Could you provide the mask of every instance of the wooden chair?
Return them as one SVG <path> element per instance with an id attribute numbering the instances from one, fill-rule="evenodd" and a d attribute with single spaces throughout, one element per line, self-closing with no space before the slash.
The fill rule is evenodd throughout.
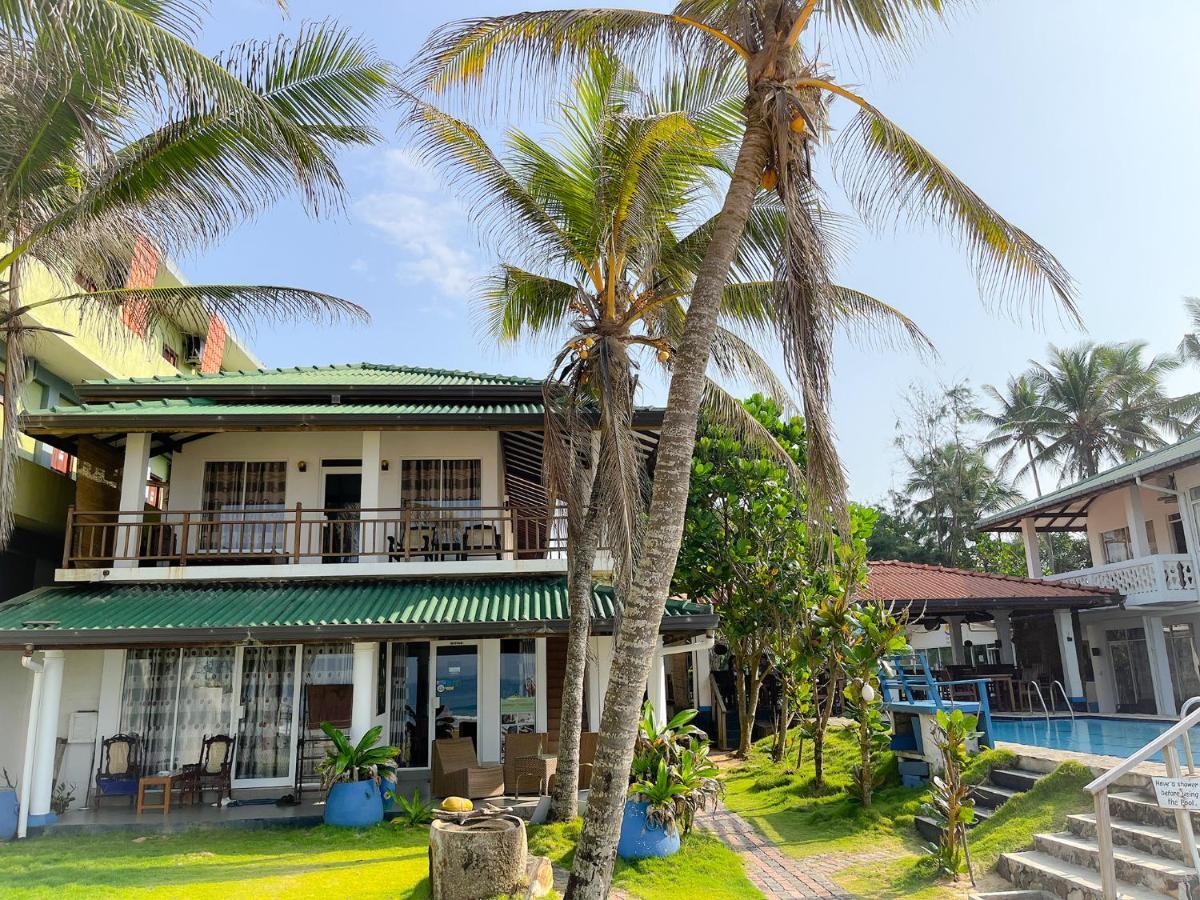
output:
<path id="1" fill-rule="evenodd" d="M 493 555 L 498 559 L 500 558 L 500 549 L 496 526 L 489 524 L 477 524 L 469 525 L 465 530 L 463 536 L 463 553 L 468 556 Z"/>
<path id="2" fill-rule="evenodd" d="M 510 732 L 505 735 L 503 771 L 506 789 L 519 796 L 521 773 L 519 775 L 520 761 L 538 757 L 546 746 L 546 734 L 539 732 Z"/>
<path id="3" fill-rule="evenodd" d="M 494 797 L 504 795 L 504 770 L 501 764 L 480 765 L 471 738 L 451 738 L 434 740 L 431 790 L 433 795 L 438 797 L 459 796 L 471 799 Z"/>
<path id="4" fill-rule="evenodd" d="M 104 797 L 127 797 L 132 807 L 136 799 L 139 780 L 142 774 L 141 759 L 141 743 L 139 735 L 122 733 L 102 740 L 100 763 L 94 778 L 95 796 L 95 805 L 98 809 Z"/>
<path id="5" fill-rule="evenodd" d="M 231 783 L 232 763 L 236 739 L 226 733 L 203 737 L 199 763 L 184 766 L 184 793 L 189 793 L 199 802 L 205 790 L 217 789 L 219 796 L 231 797 Z"/>
<path id="6" fill-rule="evenodd" d="M 598 732 L 583 732 L 580 737 L 579 760 L 579 789 L 586 789 L 591 780 L 595 759 L 598 741 Z"/>

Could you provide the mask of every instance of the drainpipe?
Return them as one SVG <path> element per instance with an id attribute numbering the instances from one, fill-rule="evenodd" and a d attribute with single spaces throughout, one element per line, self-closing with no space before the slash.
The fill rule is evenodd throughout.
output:
<path id="1" fill-rule="evenodd" d="M 1200 547 L 1196 540 L 1188 499 L 1182 492 L 1172 487 L 1164 487 L 1144 482 L 1141 476 L 1135 476 L 1135 482 L 1139 487 L 1175 497 L 1179 506 L 1181 521 L 1183 525 L 1188 546 L 1188 551 L 1193 561 L 1193 572 L 1197 590 L 1200 597 L 1200 569 L 1197 565 L 1198 554 Z"/>
<path id="2" fill-rule="evenodd" d="M 22 839 L 27 836 L 32 774 L 42 687 L 43 664 L 33 659 L 33 646 L 27 645 L 21 661 L 22 665 L 33 673 L 33 679 L 28 720 L 26 741 L 20 785 L 17 839 Z"/>

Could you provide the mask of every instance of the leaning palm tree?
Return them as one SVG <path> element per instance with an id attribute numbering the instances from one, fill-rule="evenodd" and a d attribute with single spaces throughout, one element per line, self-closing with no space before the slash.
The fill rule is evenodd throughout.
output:
<path id="1" fill-rule="evenodd" d="M 1031 299 L 1048 292 L 1074 314 L 1071 283 L 1066 272 L 1047 251 L 997 213 L 932 155 L 864 98 L 843 85 L 802 38 L 820 18 L 867 39 L 895 45 L 944 8 L 943 0 L 682 0 L 670 14 L 623 9 L 528 12 L 469 20 L 438 29 L 424 45 L 411 71 L 410 87 L 422 95 L 483 97 L 483 107 L 495 107 L 497 96 L 521 102 L 582 60 L 600 43 L 654 68 L 665 51 L 698 63 L 739 65 L 744 73 L 743 132 L 720 211 L 715 220 L 688 301 L 687 324 L 672 354 L 672 375 L 646 528 L 616 644 L 584 834 L 577 849 L 568 896 L 602 897 L 607 892 L 635 737 L 637 716 L 681 538 L 692 452 L 723 295 L 760 183 L 778 198 L 787 225 L 776 280 L 786 288 L 774 303 L 773 323 L 784 346 L 784 359 L 805 406 L 810 507 L 843 510 L 844 479 L 834 446 L 828 414 L 833 316 L 830 248 L 816 216 L 813 157 L 835 138 L 829 115 L 833 101 L 847 101 L 859 111 L 842 132 L 834 159 L 861 214 L 868 220 L 888 219 L 897 211 L 946 226 L 960 239 L 974 265 L 984 293 L 993 297 Z"/>
<path id="2" fill-rule="evenodd" d="M 1179 364 L 1177 358 L 1163 355 L 1144 360 L 1145 342 L 1114 345 L 1102 345 L 1086 342 L 1070 348 L 1051 347 L 1047 362 L 1034 362 L 1032 376 L 1042 399 L 1039 421 L 1044 446 L 1038 458 L 1057 462 L 1064 474 L 1081 479 L 1096 475 L 1104 464 L 1124 462 L 1145 451 L 1166 446 L 1167 435 L 1185 433 L 1196 414 L 1194 397 L 1169 398 L 1163 383 L 1164 376 Z"/>
<path id="3" fill-rule="evenodd" d="M 204 10 L 189 0 L 136 4 L 98 0 L 17 0 L 0 5 L 0 120 L 0 291 L 0 334 L 5 346 L 2 401 L 5 414 L 0 447 L 0 548 L 11 535 L 21 383 L 40 329 L 28 315 L 39 306 L 55 304 L 69 308 L 73 319 L 113 340 L 129 340 L 120 311 L 145 331 L 162 318 L 202 332 L 213 313 L 235 323 L 312 317 L 364 317 L 360 307 L 326 294 L 272 285 L 153 287 L 125 283 L 136 244 L 147 241 L 158 252 L 175 255 L 207 246 L 284 195 L 298 191 L 312 214 L 338 208 L 344 188 L 333 156 L 339 147 L 372 142 L 377 136 L 370 123 L 389 93 L 390 70 L 369 43 L 328 22 L 304 26 L 295 39 L 243 44 L 214 59 L 192 47 Z M 28 300 L 23 281 L 31 266 L 45 267 L 62 287 L 55 295 Z"/>
<path id="4" fill-rule="evenodd" d="M 990 427 L 990 432 L 981 444 L 986 453 L 998 451 L 997 463 L 999 471 L 1003 475 L 1016 464 L 1018 453 L 1025 453 L 1026 460 L 1018 466 L 1016 476 L 1031 475 L 1037 496 L 1042 496 L 1037 459 L 1044 453 L 1046 428 L 1042 398 L 1031 376 L 1025 373 L 1009 378 L 1003 391 L 991 385 L 984 385 L 983 392 L 995 405 L 995 411 L 979 409 L 974 412 L 974 419 Z"/>
<path id="5" fill-rule="evenodd" d="M 1182 363 L 1200 364 L 1200 297 L 1184 297 L 1184 305 L 1189 323 L 1189 331 L 1185 333 L 1179 345 L 1177 352 Z"/>
<path id="6" fill-rule="evenodd" d="M 481 312 L 486 337 L 505 343 L 527 340 L 554 341 L 559 347 L 546 385 L 547 483 L 568 504 L 571 618 L 552 816 L 564 820 L 576 816 L 578 744 L 594 562 L 602 530 L 612 546 L 618 598 L 628 589 L 645 505 L 645 472 L 633 426 L 637 373 L 644 361 L 668 366 L 686 321 L 686 301 L 713 221 L 701 215 L 712 195 L 712 174 L 723 171 L 722 152 L 738 138 L 740 95 L 737 70 L 691 72 L 669 79 L 659 92 L 646 91 L 629 68 L 597 50 L 565 94 L 551 139 L 510 131 L 503 154 L 491 149 L 472 126 L 410 97 L 411 120 L 420 156 L 445 173 L 507 259 L 482 283 Z M 716 332 L 715 359 L 718 374 L 748 381 L 785 404 L 788 393 L 753 346 L 771 326 L 774 260 L 783 230 L 780 208 L 763 194 L 733 265 L 738 280 L 727 287 Z M 837 316 L 852 331 L 870 328 L 874 334 L 928 343 L 913 323 L 886 304 L 852 289 L 838 288 Z M 709 414 L 792 463 L 790 455 L 714 380 L 705 389 Z M 598 425 L 597 453 L 592 450 L 593 425 Z"/>

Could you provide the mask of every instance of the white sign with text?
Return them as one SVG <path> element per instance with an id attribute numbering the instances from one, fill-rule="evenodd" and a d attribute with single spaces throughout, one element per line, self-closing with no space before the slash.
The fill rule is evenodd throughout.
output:
<path id="1" fill-rule="evenodd" d="M 1154 777 L 1153 781 L 1158 805 L 1163 808 L 1174 809 L 1200 810 L 1200 776 L 1188 777 Z"/>

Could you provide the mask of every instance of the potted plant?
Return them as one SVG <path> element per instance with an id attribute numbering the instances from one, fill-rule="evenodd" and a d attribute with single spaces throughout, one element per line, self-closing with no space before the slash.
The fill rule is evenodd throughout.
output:
<path id="1" fill-rule="evenodd" d="M 652 706 L 648 701 L 644 706 L 631 774 L 631 786 L 625 807 L 617 852 L 622 858 L 631 859 L 671 855 L 679 850 L 682 837 L 691 830 L 696 812 L 721 796 L 723 787 L 716 777 L 717 770 L 708 757 L 709 745 L 702 732 L 690 724 L 699 712 L 694 709 L 681 711 L 661 728 L 655 723 Z"/>
<path id="2" fill-rule="evenodd" d="M 377 726 L 369 730 L 356 745 L 351 743 L 344 733 L 328 722 L 321 722 L 321 728 L 333 743 L 319 767 L 323 786 L 327 791 L 324 820 L 327 824 L 345 827 L 364 827 L 379 823 L 383 818 L 383 785 L 385 781 L 394 784 L 398 749 L 391 746 L 377 746 L 383 727 Z"/>
<path id="3" fill-rule="evenodd" d="M 10 841 L 15 837 L 18 823 L 18 797 L 15 787 L 9 777 L 7 769 L 0 771 L 3 782 L 0 786 L 0 841 Z"/>

